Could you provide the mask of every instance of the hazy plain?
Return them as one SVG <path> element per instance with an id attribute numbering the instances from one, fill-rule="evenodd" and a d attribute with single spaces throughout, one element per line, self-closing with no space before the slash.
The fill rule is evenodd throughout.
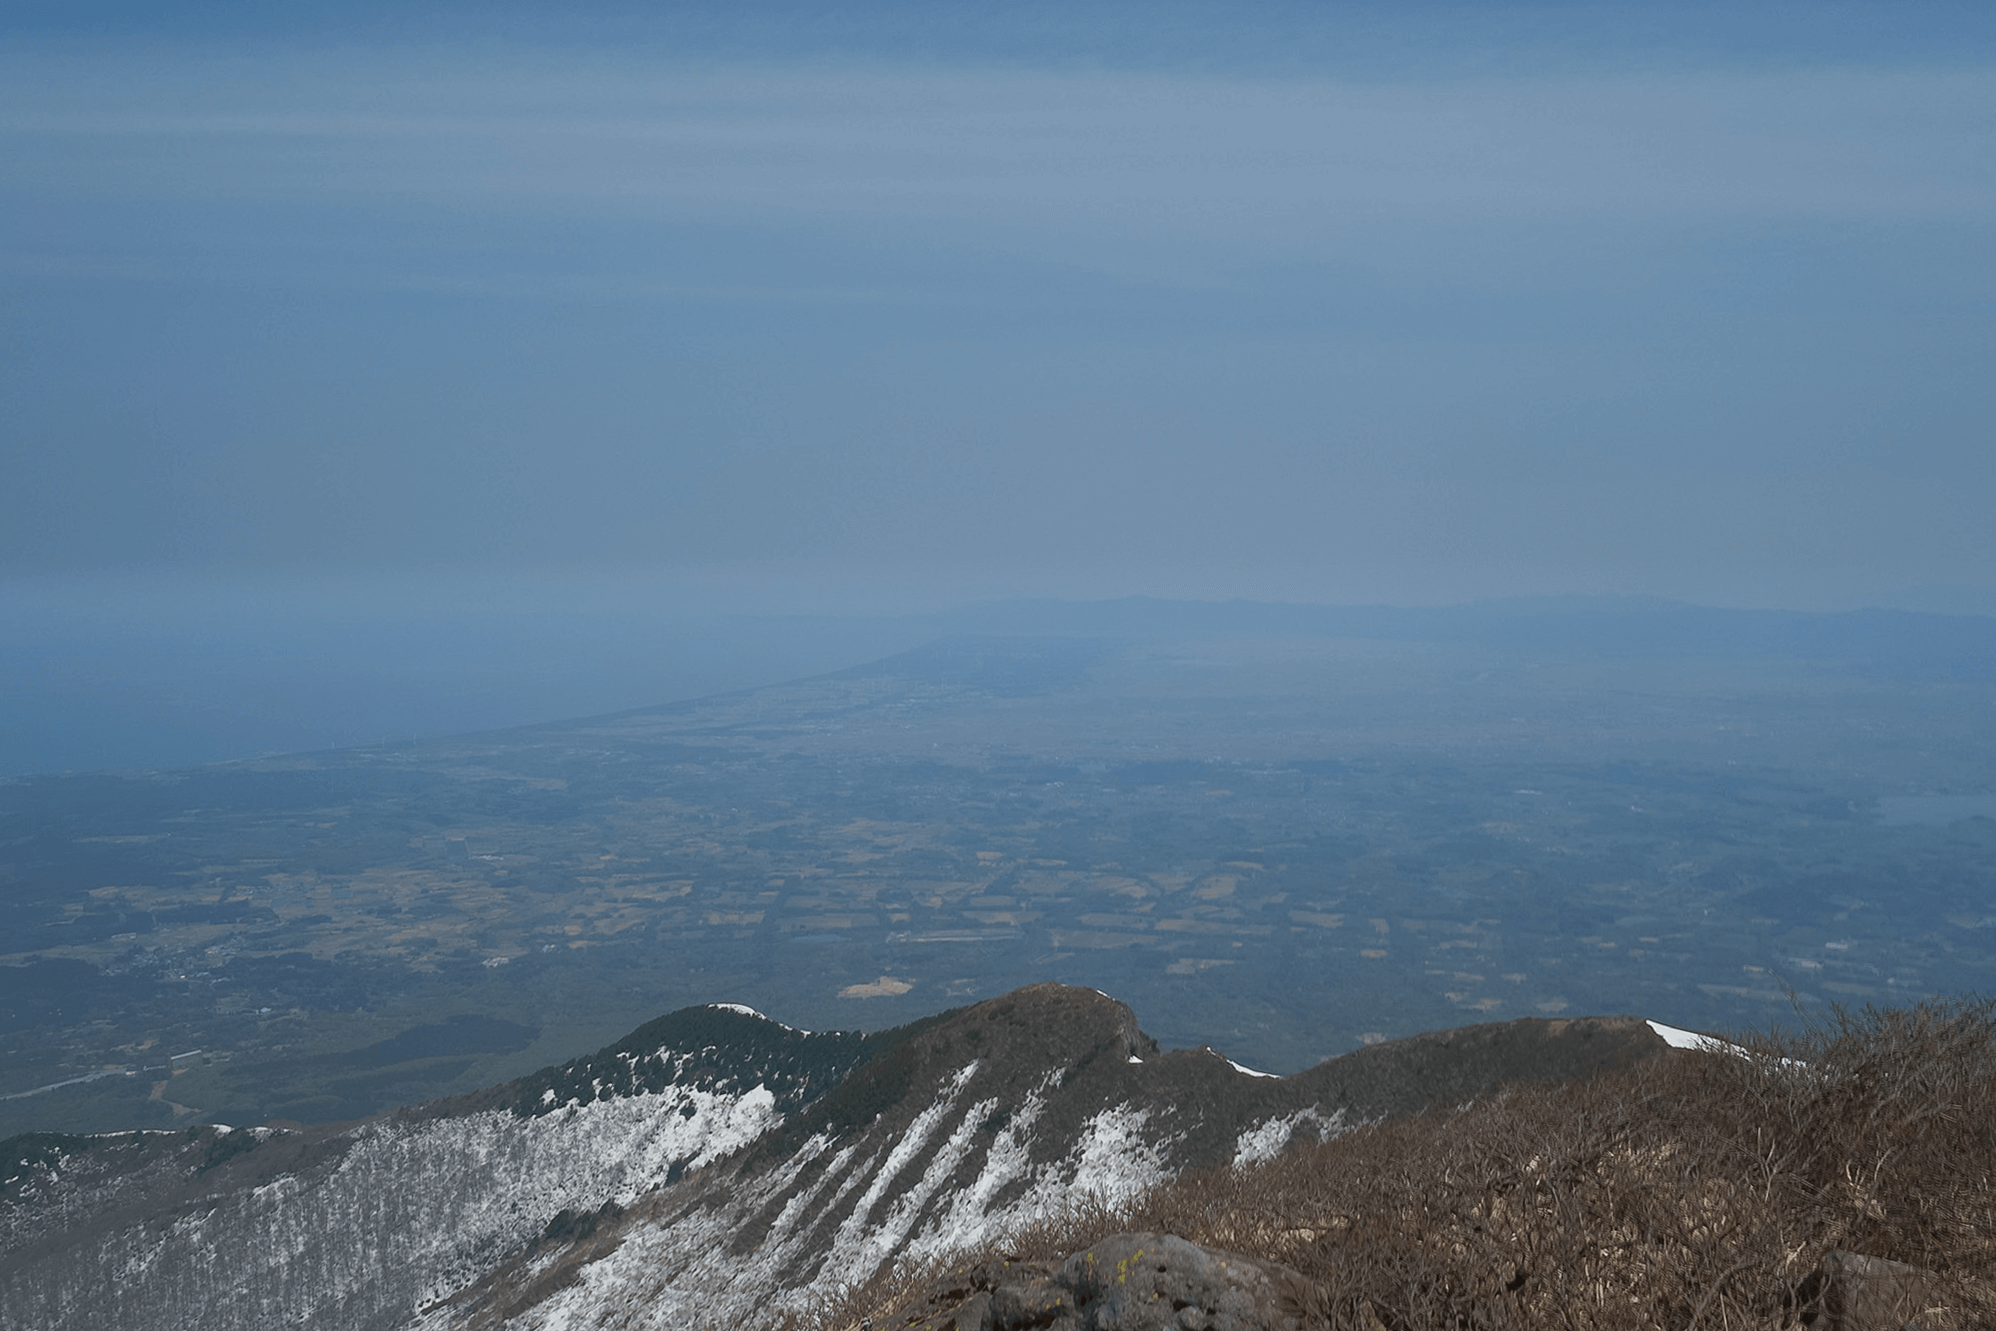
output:
<path id="1" fill-rule="evenodd" d="M 156 771 L 19 778 L 0 785 L 5 883 L 0 1130 L 345 1118 L 488 1083 L 588 1049 L 683 1003 L 734 1000 L 806 1028 L 881 1026 L 1045 978 L 1093 985 L 1126 1000 L 1166 1045 L 1214 1044 L 1241 1062 L 1283 1073 L 1380 1037 L 1516 1015 L 1630 1012 L 1700 1029 L 1757 1025 L 1818 1007 L 1991 986 L 1996 960 L 1996 696 L 1984 620 L 1912 616 L 1756 616 L 1653 606 L 1366 612 L 1140 602 L 988 608 L 984 626 L 855 669 L 590 720 Z"/>

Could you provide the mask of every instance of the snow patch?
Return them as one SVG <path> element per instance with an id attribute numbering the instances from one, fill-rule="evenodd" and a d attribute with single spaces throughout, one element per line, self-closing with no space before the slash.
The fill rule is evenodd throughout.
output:
<path id="1" fill-rule="evenodd" d="M 1755 1055 L 1748 1049 L 1717 1038 L 1668 1026 L 1650 1019 L 1646 1024 L 1671 1047 L 1707 1052 L 1726 1053 L 1751 1060 Z M 1810 1066 L 1802 1060 L 1782 1056 L 1778 1061 L 1783 1068 L 1805 1068 Z"/>
<path id="2" fill-rule="evenodd" d="M 731 1012 L 759 1019 L 785 1030 L 804 1035 L 810 1035 L 814 1032 L 776 1021 L 750 1006 L 731 1002 L 706 1004 L 708 1008 Z"/>
<path id="3" fill-rule="evenodd" d="M 1242 1132 L 1237 1139 L 1233 1163 L 1236 1169 L 1273 1158 L 1286 1148 L 1298 1128 L 1307 1123 L 1313 1127 L 1319 1140 L 1327 1140 L 1346 1131 L 1345 1112 L 1341 1108 L 1328 1116 L 1322 1114 L 1313 1106 L 1263 1122 Z"/>
<path id="4" fill-rule="evenodd" d="M 1709 1052 L 1727 1052 L 1747 1057 L 1747 1050 L 1717 1038 L 1665 1025 L 1650 1019 L 1646 1024 L 1672 1048 L 1688 1049 Z"/>
<path id="5" fill-rule="evenodd" d="M 1163 1151 L 1169 1140 L 1147 1141 L 1141 1133 L 1152 1111 L 1133 1108 L 1126 1103 L 1100 1113 L 1088 1121 L 1070 1158 L 1074 1161 L 1074 1171 L 1068 1189 L 1070 1196 L 1092 1196 L 1111 1207 L 1132 1201 L 1169 1174 Z"/>
<path id="6" fill-rule="evenodd" d="M 1228 1059 L 1229 1066 L 1239 1073 L 1254 1077 L 1267 1078 L 1277 1078 L 1278 1074 L 1271 1074 L 1250 1068 Z"/>

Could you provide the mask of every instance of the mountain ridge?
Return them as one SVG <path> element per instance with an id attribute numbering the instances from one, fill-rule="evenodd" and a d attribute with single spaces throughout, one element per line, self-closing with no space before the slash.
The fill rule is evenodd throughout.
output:
<path id="1" fill-rule="evenodd" d="M 700 1325 L 806 1304 L 814 1290 L 858 1283 L 891 1261 L 932 1259 L 1083 1200 L 1121 1201 L 1188 1169 L 1260 1160 L 1366 1120 L 1487 1094 L 1506 1081 L 1584 1076 L 1664 1053 L 1666 1042 L 1637 1018 L 1522 1019 L 1375 1045 L 1286 1078 L 1247 1073 L 1210 1048 L 1161 1051 L 1126 1005 L 1092 990 L 1044 983 L 878 1033 L 801 1032 L 734 1006 L 704 1005 L 665 1015 L 605 1048 L 486 1091 L 353 1123 L 295 1131 L 216 1127 L 99 1138 L 13 1138 L 0 1159 L 0 1243 L 14 1272 L 0 1281 L 0 1310 L 36 1326 L 263 1326 L 285 1318 L 356 1329 L 550 1326 L 613 1315 Z"/>

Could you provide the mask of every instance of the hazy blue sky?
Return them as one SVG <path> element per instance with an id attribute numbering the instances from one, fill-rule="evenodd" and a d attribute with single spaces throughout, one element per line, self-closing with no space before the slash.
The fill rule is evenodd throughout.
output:
<path id="1" fill-rule="evenodd" d="M 1009 591 L 1421 602 L 1510 593 L 1614 591 L 1753 605 L 1996 604 L 1996 6 L 1324 5 L 549 7 L 9 4 L 0 23 L 0 569 L 15 577 L 82 571 L 557 569 L 678 576 L 737 570 L 988 595 Z"/>

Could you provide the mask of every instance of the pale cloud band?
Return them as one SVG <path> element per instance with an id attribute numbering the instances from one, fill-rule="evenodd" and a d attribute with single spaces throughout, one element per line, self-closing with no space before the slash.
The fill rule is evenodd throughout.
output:
<path id="1" fill-rule="evenodd" d="M 1579 589 L 1834 605 L 1931 579 L 1996 584 L 1989 303 L 1996 270 L 1996 79 L 1977 61 L 1753 61 L 1519 69 L 1082 68 L 932 57 L 649 58 L 617 47 L 326 48 L 217 39 L 204 43 L 17 41 L 0 58 L 0 275 L 12 312 L 1 382 L 16 406 L 0 520 L 0 565 L 96 562 L 778 562 L 825 569 L 1021 565 L 1111 569 L 1090 590 L 1256 594 L 1279 568 L 1353 599 Z"/>
<path id="2" fill-rule="evenodd" d="M 1986 219 L 1996 202 L 1996 85 L 1984 70 L 1831 70 L 1384 82 L 902 68 L 691 69 L 605 57 L 319 56 L 285 50 L 13 55 L 0 73 L 0 146 L 11 196 L 360 207 L 390 218 L 406 210 L 525 214 L 618 222 L 744 220 L 778 227 L 879 225 L 942 228 L 965 239 L 1002 235 L 1015 246 L 1256 247 L 1264 257 L 1306 258 L 1389 241 L 1396 227 L 1769 219 Z"/>

